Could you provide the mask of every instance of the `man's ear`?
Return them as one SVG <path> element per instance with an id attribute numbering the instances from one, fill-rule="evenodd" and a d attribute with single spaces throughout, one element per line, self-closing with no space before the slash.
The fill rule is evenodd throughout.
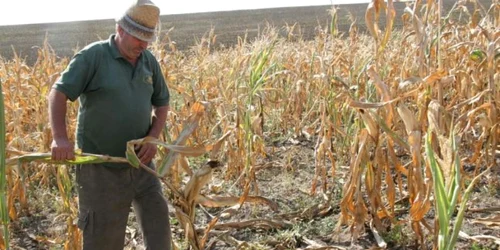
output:
<path id="1" fill-rule="evenodd" d="M 122 27 L 118 25 L 117 26 L 117 32 L 118 32 L 120 36 L 122 36 L 124 31 Z"/>

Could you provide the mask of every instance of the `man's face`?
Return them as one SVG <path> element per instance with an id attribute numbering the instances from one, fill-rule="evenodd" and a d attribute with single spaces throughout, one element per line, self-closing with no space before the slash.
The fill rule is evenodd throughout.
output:
<path id="1" fill-rule="evenodd" d="M 136 60 L 141 54 L 148 46 L 148 42 L 143 41 L 129 34 L 125 31 L 122 29 L 119 30 L 120 33 L 121 41 L 118 45 L 120 49 L 120 51 L 125 58 L 129 60 Z"/>

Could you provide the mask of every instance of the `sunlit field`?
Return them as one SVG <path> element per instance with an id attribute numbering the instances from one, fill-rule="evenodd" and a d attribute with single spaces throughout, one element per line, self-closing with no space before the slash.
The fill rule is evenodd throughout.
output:
<path id="1" fill-rule="evenodd" d="M 167 32 L 150 47 L 159 60 L 171 94 L 171 109 L 163 136 L 156 143 L 160 149 L 156 159 L 157 171 L 153 173 L 161 179 L 170 205 L 170 213 L 175 249 L 497 249 L 500 245 L 500 118 L 500 2 L 494 0 L 486 6 L 474 1 L 458 1 L 451 9 L 443 11 L 437 2 L 410 4 L 404 11 L 396 12 L 391 2 L 374 1 L 349 28 L 339 28 L 338 9 L 332 7 L 329 18 L 314 28 L 312 39 L 305 39 L 300 25 L 261 27 L 256 38 L 238 37 L 232 46 L 221 48 L 212 29 L 189 50 L 180 50 Z M 30 65 L 22 57 L 0 58 L 0 77 L 4 115 L 0 126 L 5 145 L 0 146 L 1 179 L 0 215 L 2 226 L 0 249 L 72 249 L 80 249 L 81 236 L 76 224 L 78 213 L 72 164 L 47 161 L 51 140 L 46 98 L 51 86 L 71 59 L 57 55 L 48 43 L 38 51 L 36 62 Z M 142 249 L 142 239 L 135 217 L 131 215 L 127 228 L 126 249 Z M 79 153 L 78 161 L 127 161 L 138 168 L 132 149 L 125 159 Z M 67 123 L 73 140 L 78 103 L 69 103 Z"/>

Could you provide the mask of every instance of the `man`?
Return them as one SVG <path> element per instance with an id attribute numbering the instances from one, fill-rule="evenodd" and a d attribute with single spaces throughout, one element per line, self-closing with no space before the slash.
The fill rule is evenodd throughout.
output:
<path id="1" fill-rule="evenodd" d="M 158 138 L 165 125 L 167 113 L 169 109 L 169 93 L 158 62 L 147 48 L 149 43 L 155 38 L 155 32 L 159 19 L 159 8 L 148 0 L 138 0 L 123 16 L 117 19 L 116 32 L 107 40 L 96 42 L 87 46 L 76 54 L 54 85 L 49 95 L 49 116 L 53 137 L 52 146 L 52 160 L 74 159 L 74 146 L 68 139 L 65 121 L 67 107 L 66 100 L 74 101 L 79 98 L 80 103 L 76 136 L 77 145 L 83 152 L 122 157 L 125 156 L 126 144 L 129 140 L 147 137 Z M 79 200 L 79 215 L 78 226 L 83 232 L 83 249 L 106 250 L 123 249 L 127 222 L 131 204 L 132 204 L 142 230 L 146 249 L 171 249 L 171 237 L 167 203 L 161 192 L 161 184 L 155 176 L 141 169 L 134 168 L 127 164 L 106 163 L 98 164 L 79 165 L 76 169 L 76 177 Z M 141 162 L 153 168 L 152 160 L 157 151 L 157 146 L 150 144 L 146 144 L 136 149 Z"/>

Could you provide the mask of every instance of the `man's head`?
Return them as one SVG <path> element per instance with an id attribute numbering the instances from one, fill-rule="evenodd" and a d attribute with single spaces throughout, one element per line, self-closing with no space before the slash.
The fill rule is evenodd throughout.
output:
<path id="1" fill-rule="evenodd" d="M 155 38 L 155 34 L 157 25 L 159 22 L 159 16 L 160 10 L 154 3 L 149 0 L 134 0 L 134 4 L 128 8 L 124 14 L 117 19 L 117 25 L 121 27 L 124 31 L 136 38 L 143 41 L 148 42 L 152 42 Z"/>

